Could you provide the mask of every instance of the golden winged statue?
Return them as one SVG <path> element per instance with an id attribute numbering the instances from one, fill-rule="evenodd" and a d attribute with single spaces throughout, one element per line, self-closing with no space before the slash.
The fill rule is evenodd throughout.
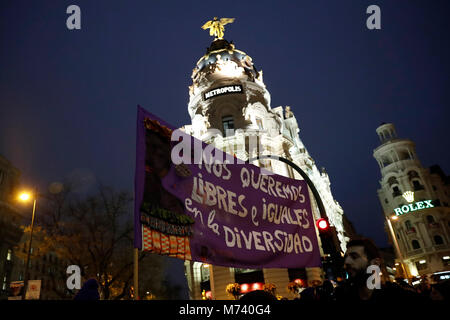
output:
<path id="1" fill-rule="evenodd" d="M 214 20 L 211 20 L 205 23 L 202 27 L 202 29 L 207 30 L 205 29 L 210 29 L 210 36 L 215 36 L 215 39 L 223 39 L 225 27 L 223 26 L 229 23 L 233 23 L 235 19 L 233 18 L 221 18 L 219 21 L 217 17 L 214 17 Z"/>

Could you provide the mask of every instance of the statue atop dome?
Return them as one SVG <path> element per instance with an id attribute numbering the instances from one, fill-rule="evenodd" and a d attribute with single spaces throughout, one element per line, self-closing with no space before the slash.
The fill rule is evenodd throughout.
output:
<path id="1" fill-rule="evenodd" d="M 201 28 L 205 30 L 210 28 L 210 36 L 215 36 L 215 40 L 218 39 L 223 39 L 224 35 L 224 29 L 225 31 L 224 25 L 228 24 L 229 23 L 233 23 L 235 19 L 233 18 L 221 18 L 219 21 L 217 17 L 214 17 L 214 19 L 209 21 L 204 24 Z"/>

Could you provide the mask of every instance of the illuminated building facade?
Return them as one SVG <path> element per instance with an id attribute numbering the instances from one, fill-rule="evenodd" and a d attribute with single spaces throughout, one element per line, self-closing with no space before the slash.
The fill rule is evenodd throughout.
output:
<path id="1" fill-rule="evenodd" d="M 422 166 L 416 153 L 414 141 L 406 139 L 398 139 L 393 123 L 385 123 L 375 129 L 382 144 L 376 148 L 373 154 L 379 165 L 381 173 L 380 188 L 377 193 L 384 212 L 386 227 L 390 240 L 397 249 L 396 251 L 399 272 L 403 271 L 401 267 L 401 260 L 403 260 L 408 277 L 437 274 L 442 274 L 450 270 L 450 231 L 449 208 L 450 198 L 449 177 L 445 175 L 438 165 L 426 169 Z"/>
<path id="2" fill-rule="evenodd" d="M 320 172 L 298 135 L 299 129 L 296 118 L 289 106 L 272 108 L 270 95 L 264 83 L 262 71 L 255 68 L 251 57 L 244 52 L 236 49 L 234 45 L 226 40 L 217 38 L 211 44 L 206 53 L 197 63 L 192 73 L 192 84 L 189 88 L 189 100 L 188 109 L 192 123 L 183 127 L 186 132 L 231 154 L 245 161 L 253 158 L 258 155 L 275 155 L 283 157 L 293 162 L 307 174 L 314 184 L 323 202 L 328 220 L 335 229 L 341 251 L 345 252 L 348 238 L 344 231 L 343 210 L 331 193 L 329 177 L 323 168 Z M 312 282 L 321 279 L 321 268 L 291 270 L 281 269 L 246 270 L 216 266 L 205 266 L 200 263 L 187 261 L 185 265 L 186 273 L 192 299 L 202 299 L 202 291 L 211 291 L 214 299 L 231 299 L 225 290 L 227 284 L 236 282 L 248 285 L 247 290 L 260 288 L 263 282 L 277 285 L 277 294 L 288 297 L 287 284 L 296 279 Z M 277 174 L 296 179 L 302 179 L 300 175 L 285 163 L 274 160 L 254 160 L 253 164 L 271 171 Z M 310 191 L 314 220 L 320 219 L 320 213 Z"/>

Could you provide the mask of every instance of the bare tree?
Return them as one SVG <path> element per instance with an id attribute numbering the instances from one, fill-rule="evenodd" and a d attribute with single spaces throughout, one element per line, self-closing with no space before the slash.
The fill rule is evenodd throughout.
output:
<path id="1" fill-rule="evenodd" d="M 68 265 L 78 265 L 81 270 L 81 274 L 84 279 L 95 278 L 99 284 L 101 299 L 125 299 L 130 298 L 130 290 L 133 278 L 133 229 L 132 198 L 128 192 L 118 192 L 109 187 L 100 186 L 95 194 L 78 199 L 71 191 L 70 185 L 65 185 L 61 192 L 44 194 L 39 209 L 39 223 L 33 235 L 33 247 L 39 248 L 39 254 L 33 254 L 35 259 L 50 253 L 55 254 L 60 262 L 64 261 Z M 140 253 L 139 261 L 152 268 L 150 283 L 155 288 L 154 292 L 160 291 L 161 284 L 163 280 L 164 260 L 147 253 Z M 58 268 L 51 279 L 53 291 L 61 298 L 70 297 L 65 286 L 67 275 L 64 268 Z"/>

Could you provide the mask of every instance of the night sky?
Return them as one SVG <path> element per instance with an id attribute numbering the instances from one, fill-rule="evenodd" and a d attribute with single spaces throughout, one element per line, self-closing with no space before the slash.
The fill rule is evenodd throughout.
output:
<path id="1" fill-rule="evenodd" d="M 191 123 L 187 109 L 191 71 L 213 39 L 200 27 L 215 16 L 236 18 L 234 23 L 225 26 L 225 38 L 252 57 L 257 69 L 263 69 L 265 83 L 271 95 L 273 107 L 290 105 L 300 126 L 300 137 L 319 168 L 325 167 L 330 177 L 332 192 L 359 233 L 372 237 L 379 246 L 387 246 L 381 207 L 377 197 L 380 176 L 379 167 L 372 155 L 379 142 L 375 129 L 383 122 L 394 122 L 399 136 L 415 141 L 419 158 L 424 166 L 439 164 L 446 173 L 450 173 L 450 155 L 448 144 L 450 57 L 450 40 L 449 1 L 136 1 L 42 1 L 2 0 L 0 6 L 0 153 L 22 172 L 22 186 L 38 185 L 42 190 L 53 182 L 70 178 L 78 181 L 80 190 L 88 190 L 98 182 L 132 192 L 134 184 L 136 116 L 137 103 L 176 127 Z M 68 30 L 66 9 L 71 3 L 81 7 L 81 30 Z M 375 3 L 381 8 L 381 30 L 368 30 L 366 8 Z"/>

